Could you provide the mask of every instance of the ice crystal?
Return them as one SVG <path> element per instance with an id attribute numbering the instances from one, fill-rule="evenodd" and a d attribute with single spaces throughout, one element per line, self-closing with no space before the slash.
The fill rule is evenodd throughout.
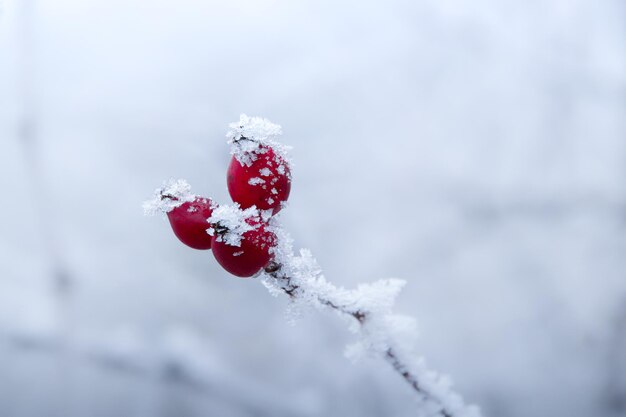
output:
<path id="1" fill-rule="evenodd" d="M 143 203 L 143 210 L 146 215 L 153 215 L 161 213 L 167 213 L 175 208 L 180 206 L 186 202 L 193 202 L 197 197 L 191 193 L 191 187 L 184 179 L 169 179 L 163 183 L 163 186 L 155 190 L 152 199 L 148 200 Z"/>
<path id="2" fill-rule="evenodd" d="M 249 179 L 248 184 L 253 185 L 265 184 L 265 180 L 261 178 L 257 177 L 254 177 Z"/>
<path id="3" fill-rule="evenodd" d="M 239 247 L 244 233 L 255 229 L 260 224 L 249 220 L 260 217 L 259 211 L 253 206 L 243 210 L 236 202 L 232 205 L 221 205 L 214 208 L 211 216 L 207 220 L 208 224 L 207 232 L 212 236 L 217 235 L 216 241 L 224 242 L 229 245 Z"/>
<path id="4" fill-rule="evenodd" d="M 231 146 L 231 153 L 242 165 L 249 166 L 257 159 L 259 154 L 264 154 L 269 147 L 286 162 L 288 163 L 288 157 L 287 152 L 289 148 L 275 140 L 282 134 L 282 130 L 280 126 L 260 117 L 252 117 L 242 114 L 238 122 L 234 122 L 229 125 L 230 129 L 227 133 L 228 142 Z M 279 171 L 285 172 L 285 166 L 279 165 Z"/>

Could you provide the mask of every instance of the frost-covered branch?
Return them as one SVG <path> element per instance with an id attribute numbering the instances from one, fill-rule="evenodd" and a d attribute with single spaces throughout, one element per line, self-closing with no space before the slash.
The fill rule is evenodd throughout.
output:
<path id="1" fill-rule="evenodd" d="M 264 270 L 264 283 L 273 295 L 287 294 L 292 302 L 290 308 L 295 315 L 307 307 L 332 310 L 349 321 L 351 331 L 360 335 L 360 341 L 347 347 L 346 355 L 354 360 L 367 354 L 377 355 L 385 359 L 406 381 L 419 397 L 420 403 L 420 412 L 425 416 L 460 417 L 479 417 L 480 413 L 477 407 L 465 405 L 461 397 L 451 389 L 451 381 L 447 378 L 427 369 L 423 359 L 416 356 L 412 351 L 415 332 L 415 323 L 411 318 L 393 313 L 392 307 L 396 297 L 404 285 L 404 280 L 388 279 L 369 284 L 362 284 L 352 291 L 337 287 L 325 279 L 319 267 L 309 251 L 302 248 L 298 256 L 294 254 L 292 240 L 288 233 L 284 231 L 276 219 L 272 219 L 273 230 L 278 238 L 278 244 L 274 252 L 274 260 Z"/>
<path id="2" fill-rule="evenodd" d="M 240 120 L 230 125 L 231 130 L 227 134 L 233 157 L 227 172 L 227 183 L 234 205 L 208 204 L 210 199 L 192 195 L 190 186 L 184 181 L 170 181 L 156 191 L 153 199 L 144 205 L 147 213 L 166 213 L 177 237 L 184 243 L 197 249 L 211 249 L 216 261 L 227 271 L 236 276 L 244 278 L 264 274 L 263 282 L 273 295 L 286 294 L 291 298 L 290 310 L 297 315 L 301 310 L 312 307 L 333 310 L 349 322 L 351 330 L 360 336 L 360 340 L 347 348 L 346 353 L 352 360 L 368 354 L 382 357 L 404 378 L 417 395 L 420 402 L 418 414 L 422 416 L 455 417 L 479 417 L 481 412 L 475 407 L 465 405 L 461 397 L 452 390 L 450 379 L 427 369 L 423 360 L 413 353 L 415 324 L 411 318 L 393 313 L 392 307 L 405 282 L 397 279 L 382 280 L 371 284 L 362 284 L 352 291 L 337 287 L 326 280 L 311 253 L 303 248 L 297 256 L 293 250 L 293 241 L 281 225 L 277 215 L 285 206 L 291 187 L 291 169 L 287 148 L 276 140 L 282 132 L 281 127 L 261 118 L 241 115 Z M 186 205 L 199 200 L 207 202 L 202 212 Z M 183 203 L 184 197 L 190 201 Z M 176 198 L 163 198 L 172 195 Z"/>

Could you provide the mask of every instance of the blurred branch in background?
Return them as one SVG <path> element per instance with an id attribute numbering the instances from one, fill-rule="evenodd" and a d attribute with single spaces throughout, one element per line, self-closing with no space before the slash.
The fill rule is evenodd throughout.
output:
<path id="1" fill-rule="evenodd" d="M 619 415 L 626 413 L 626 296 L 618 306 L 618 310 L 615 318 L 613 332 L 609 344 L 606 395 L 608 408 Z"/>
<path id="2" fill-rule="evenodd" d="M 95 367 L 111 372 L 147 381 L 152 379 L 161 384 L 175 384 L 189 391 L 225 403 L 238 410 L 244 415 L 263 416 L 304 416 L 307 412 L 296 408 L 278 394 L 265 388 L 263 384 L 234 376 L 230 369 L 226 368 L 219 359 L 204 347 L 204 341 L 193 332 L 176 330 L 165 333 L 157 343 L 152 343 L 146 339 L 137 336 L 137 332 L 127 331 L 93 337 L 65 339 L 62 335 L 49 332 L 3 331 L 5 338 L 2 342 L 21 354 L 34 353 L 41 353 L 68 358 L 68 365 Z"/>
<path id="3" fill-rule="evenodd" d="M 57 220 L 54 203 L 46 186 L 45 173 L 42 162 L 41 147 L 41 120 L 40 85 L 37 73 L 41 68 L 39 64 L 37 38 L 37 0 L 22 0 L 17 4 L 18 78 L 18 114 L 17 137 L 23 151 L 27 185 L 35 212 L 35 220 L 43 247 L 46 266 L 50 279 L 50 296 L 53 298 L 59 322 L 59 339 L 55 343 L 66 344 L 72 334 L 72 288 L 74 283 L 62 254 L 62 247 L 58 239 L 61 234 L 56 230 Z M 58 350 L 56 357 L 57 375 L 64 381 L 51 388 L 61 400 L 61 408 L 68 410 L 72 401 L 70 365 L 71 359 L 66 351 Z M 56 345 L 48 342 L 32 346 L 52 348 Z"/>
<path id="4" fill-rule="evenodd" d="M 71 278 L 62 255 L 62 249 L 57 238 L 60 234 L 55 231 L 55 214 L 45 182 L 45 175 L 40 153 L 41 142 L 39 90 L 37 71 L 39 67 L 37 57 L 36 0 L 22 0 L 18 5 L 18 59 L 19 65 L 18 95 L 19 111 L 18 132 L 17 136 L 23 150 L 31 196 L 34 201 L 33 205 L 37 211 L 37 222 L 48 260 L 53 285 L 59 296 L 63 298 L 60 304 L 66 304 L 72 283 Z"/>

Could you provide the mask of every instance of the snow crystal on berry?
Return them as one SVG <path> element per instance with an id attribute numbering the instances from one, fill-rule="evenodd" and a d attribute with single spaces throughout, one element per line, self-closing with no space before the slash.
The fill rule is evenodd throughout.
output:
<path id="1" fill-rule="evenodd" d="M 274 140 L 282 134 L 282 130 L 281 126 L 273 123 L 261 117 L 252 117 L 242 114 L 238 122 L 229 123 L 230 130 L 227 132 L 228 142 L 231 146 L 231 153 L 242 165 L 249 166 L 257 159 L 258 155 L 266 152 L 269 147 L 286 162 L 288 162 L 288 147 Z M 282 167 L 283 173 L 286 168 Z"/>
<path id="2" fill-rule="evenodd" d="M 254 178 L 250 178 L 250 179 L 247 184 L 254 185 L 264 184 L 265 182 L 266 181 L 261 178 L 257 177 L 252 177 Z"/>
<path id="3" fill-rule="evenodd" d="M 259 217 L 259 213 L 255 206 L 242 210 L 236 202 L 234 205 L 221 205 L 214 208 L 211 216 L 206 221 L 211 225 L 207 229 L 207 233 L 212 236 L 217 235 L 216 239 L 220 242 L 224 242 L 229 245 L 239 247 L 244 233 L 248 231 L 253 230 L 259 226 L 245 221 L 252 218 Z"/>
<path id="4" fill-rule="evenodd" d="M 273 215 L 273 211 L 270 209 L 268 210 L 259 210 L 259 215 L 263 222 L 267 223 L 271 219 Z"/>
<path id="5" fill-rule="evenodd" d="M 144 202 L 143 205 L 144 213 L 147 215 L 154 215 L 160 213 L 167 213 L 187 202 L 193 202 L 197 197 L 191 193 L 191 187 L 184 179 L 169 179 L 163 183 L 163 186 L 155 190 L 153 198 Z"/>

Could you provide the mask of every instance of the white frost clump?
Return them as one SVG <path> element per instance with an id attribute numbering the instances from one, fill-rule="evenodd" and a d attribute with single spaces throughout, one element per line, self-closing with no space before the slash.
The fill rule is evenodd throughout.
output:
<path id="1" fill-rule="evenodd" d="M 230 130 L 227 132 L 228 142 L 231 146 L 231 153 L 242 165 L 249 166 L 257 159 L 257 155 L 265 153 L 268 147 L 273 149 L 275 153 L 281 156 L 283 160 L 288 161 L 288 157 L 287 153 L 289 148 L 275 140 L 278 136 L 282 135 L 282 130 L 281 126 L 273 123 L 266 119 L 259 117 L 252 117 L 242 114 L 238 122 L 229 123 Z"/>
<path id="2" fill-rule="evenodd" d="M 214 208 L 211 216 L 206 221 L 211 225 L 207 229 L 207 233 L 213 237 L 217 232 L 217 241 L 224 242 L 229 245 L 240 247 L 243 234 L 258 227 L 250 224 L 245 220 L 259 216 L 259 212 L 255 206 L 242 210 L 236 202 L 234 205 L 221 205 Z"/>
<path id="3" fill-rule="evenodd" d="M 256 185 L 264 184 L 265 182 L 265 180 L 259 177 L 254 177 L 249 179 L 248 184 L 253 185 L 253 186 Z"/>
<path id="4" fill-rule="evenodd" d="M 169 179 L 163 183 L 162 187 L 155 190 L 153 198 L 144 202 L 143 205 L 144 213 L 147 215 L 154 215 L 160 213 L 167 213 L 187 202 L 191 202 L 195 200 L 196 196 L 191 193 L 191 187 L 184 179 Z"/>
<path id="5" fill-rule="evenodd" d="M 276 262 L 282 265 L 281 273 L 290 278 L 290 284 L 298 287 L 293 302 L 297 303 L 302 301 L 320 307 L 328 306 L 328 302 L 351 313 L 362 312 L 381 313 L 385 314 L 390 312 L 395 299 L 405 284 L 404 280 L 392 279 L 383 280 L 370 284 L 361 284 L 354 290 L 347 290 L 329 283 L 322 274 L 322 271 L 317 262 L 308 249 L 301 249 L 298 256 L 293 253 L 293 241 L 290 235 L 273 221 L 270 229 L 277 237 L 277 244 L 274 250 L 274 257 Z M 284 281 L 276 279 L 268 275 L 266 279 L 266 286 L 277 286 L 280 291 L 284 286 Z"/>

